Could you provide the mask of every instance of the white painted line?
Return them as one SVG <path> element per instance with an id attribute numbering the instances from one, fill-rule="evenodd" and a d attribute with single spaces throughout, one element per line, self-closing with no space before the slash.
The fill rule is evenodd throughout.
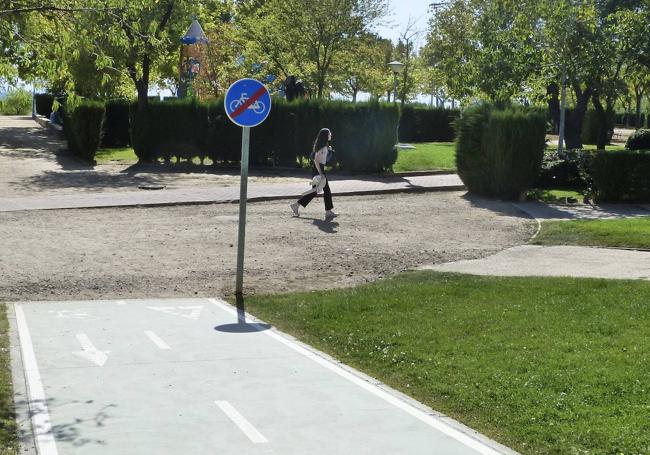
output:
<path id="1" fill-rule="evenodd" d="M 182 317 L 195 320 L 198 318 L 204 306 L 180 306 L 176 307 L 172 306 L 147 306 L 148 309 Z"/>
<path id="2" fill-rule="evenodd" d="M 118 300 L 116 301 L 117 305 L 126 305 L 126 301 L 122 300 Z"/>
<path id="3" fill-rule="evenodd" d="M 269 441 L 247 420 L 227 401 L 215 401 L 215 403 L 242 431 L 255 444 L 266 443 Z"/>
<path id="4" fill-rule="evenodd" d="M 171 349 L 169 345 L 168 345 L 152 331 L 145 331 L 144 333 L 146 334 L 149 339 L 161 349 L 163 350 L 167 350 Z"/>
<path id="5" fill-rule="evenodd" d="M 31 420 L 38 451 L 40 455 L 58 455 L 55 439 L 53 434 L 45 395 L 33 348 L 31 337 L 23 310 L 21 305 L 15 305 L 16 319 L 17 323 L 26 379 L 29 392 L 28 401 L 29 407 L 32 415 Z"/>
<path id="6" fill-rule="evenodd" d="M 103 366 L 106 362 L 108 358 L 107 355 L 110 351 L 100 351 L 96 349 L 96 348 L 90 340 L 87 335 L 81 333 L 76 335 L 77 339 L 81 345 L 82 351 L 75 352 L 75 354 L 99 366 Z"/>
<path id="7" fill-rule="evenodd" d="M 483 455 L 502 455 L 500 452 L 459 430 L 450 426 L 443 421 L 411 405 L 392 395 L 376 385 L 369 382 L 324 358 L 308 350 L 279 334 L 272 329 L 266 330 L 259 324 L 253 322 L 249 324 L 256 327 L 262 332 L 304 356 L 309 358 L 324 367 L 357 385 L 369 392 L 416 418 L 424 423 Z M 218 299 L 210 298 L 208 300 L 233 316 L 237 316 L 237 309 Z M 248 319 L 255 322 L 255 318 L 247 314 Z"/>

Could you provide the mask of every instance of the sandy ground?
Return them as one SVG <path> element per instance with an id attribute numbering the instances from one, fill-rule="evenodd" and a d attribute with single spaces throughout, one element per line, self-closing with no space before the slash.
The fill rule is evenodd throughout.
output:
<path id="1" fill-rule="evenodd" d="M 92 166 L 71 157 L 66 151 L 67 145 L 55 133 L 40 126 L 28 116 L 0 116 L 0 197 L 20 197 L 71 194 L 91 192 L 122 191 L 133 191 L 143 184 L 164 184 L 168 189 L 215 186 L 235 186 L 239 184 L 239 169 L 216 169 L 209 166 L 201 166 L 182 164 L 177 166 L 151 165 L 144 166 L 112 164 Z M 308 171 L 294 172 L 262 171 L 251 169 L 249 184 L 290 183 L 302 183 L 310 176 Z"/>
<path id="2" fill-rule="evenodd" d="M 238 205 L 220 205 L 20 212 L 0 213 L 0 301 L 136 297 L 206 296 L 228 295 L 233 292 L 237 244 Z M 466 197 L 462 192 L 335 198 L 336 209 L 341 215 L 332 222 L 324 222 L 321 199 L 315 200 L 300 218 L 292 218 L 286 201 L 250 203 L 248 209 L 245 293 L 263 293 L 343 287 L 371 281 L 422 265 L 482 257 L 527 241 L 535 230 L 535 223 L 508 204 Z"/>

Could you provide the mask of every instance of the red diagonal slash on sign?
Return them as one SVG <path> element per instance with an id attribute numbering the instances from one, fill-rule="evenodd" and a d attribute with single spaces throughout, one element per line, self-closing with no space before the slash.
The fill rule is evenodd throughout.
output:
<path id="1" fill-rule="evenodd" d="M 257 91 L 248 99 L 234 111 L 230 114 L 231 118 L 235 118 L 248 108 L 252 104 L 266 92 L 266 88 L 263 86 Z"/>

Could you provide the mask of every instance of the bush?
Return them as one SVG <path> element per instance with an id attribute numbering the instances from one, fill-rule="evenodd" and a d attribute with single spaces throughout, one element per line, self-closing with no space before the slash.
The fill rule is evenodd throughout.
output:
<path id="1" fill-rule="evenodd" d="M 543 157 L 540 174 L 535 184 L 535 187 L 544 188 L 570 188 L 583 189 L 587 186 L 580 173 L 580 165 L 583 155 L 592 153 L 591 152 L 578 149 L 574 150 L 568 150 L 564 152 L 563 156 L 560 156 L 556 150 L 546 150 Z"/>
<path id="2" fill-rule="evenodd" d="M 460 111 L 456 110 L 441 108 L 430 108 L 414 106 L 404 106 L 401 115 L 399 129 L 399 137 L 400 141 L 409 142 L 449 142 L 454 140 L 454 123 L 460 114 Z"/>
<path id="3" fill-rule="evenodd" d="M 483 153 L 482 146 L 483 134 L 489 118 L 492 107 L 487 104 L 479 104 L 468 108 L 463 112 L 456 124 L 457 139 L 456 148 L 456 162 L 458 175 L 470 191 L 480 194 L 485 194 L 489 192 L 489 184 L 486 172 L 489 166 L 488 156 Z"/>
<path id="4" fill-rule="evenodd" d="M 22 89 L 16 89 L 9 92 L 3 101 L 1 114 L 6 115 L 26 115 L 31 112 L 32 104 L 32 96 L 29 91 Z"/>
<path id="5" fill-rule="evenodd" d="M 627 150 L 614 153 L 610 152 L 598 152 L 594 154 L 591 166 L 591 172 L 597 200 L 615 202 L 619 201 L 640 202 L 650 202 L 650 151 L 635 151 Z"/>
<path id="6" fill-rule="evenodd" d="M 338 101 L 300 100 L 292 102 L 274 99 L 271 111 L 264 123 L 252 129 L 249 158 L 251 165 L 264 166 L 297 166 L 299 159 L 309 157 L 314 138 L 321 127 L 329 127 L 333 132 L 333 144 L 336 150 L 335 157 L 339 168 L 351 171 L 369 171 L 374 172 L 391 168 L 398 154 L 394 147 L 398 112 L 396 106 L 377 103 L 353 103 Z M 145 161 L 161 159 L 168 161 L 174 156 L 185 158 L 209 156 L 213 162 L 239 162 L 241 149 L 241 129 L 227 119 L 222 99 L 207 103 L 200 103 L 190 100 L 151 103 L 145 113 L 139 113 L 134 107 L 132 113 L 132 143 L 139 159 Z"/>
<path id="7" fill-rule="evenodd" d="M 120 99 L 106 101 L 105 109 L 106 108 L 102 139 L 102 147 L 125 147 L 130 145 L 130 131 L 129 133 L 130 123 L 129 114 L 132 101 Z"/>
<path id="8" fill-rule="evenodd" d="M 512 200 L 520 198 L 523 192 L 531 186 L 540 173 L 545 141 L 546 117 L 543 111 L 518 109 L 496 110 L 488 105 L 479 105 L 467 110 L 458 121 L 457 166 L 459 175 L 470 191 L 483 195 Z"/>
<path id="9" fill-rule="evenodd" d="M 35 109 L 37 114 L 49 118 L 51 114 L 53 106 L 54 98 L 53 94 L 46 93 L 42 94 L 34 94 L 35 104 Z"/>
<path id="10" fill-rule="evenodd" d="M 631 134 L 626 143 L 625 148 L 631 150 L 650 150 L 650 129 L 639 129 Z"/>
<path id="11" fill-rule="evenodd" d="M 88 161 L 94 161 L 94 157 L 101 141 L 102 128 L 105 112 L 105 107 L 103 103 L 98 101 L 83 101 L 78 104 L 73 106 L 66 104 L 64 130 L 68 143 L 68 147 L 71 152 L 78 157 Z"/>
<path id="12" fill-rule="evenodd" d="M 615 118 L 615 114 L 613 113 L 607 118 L 607 125 L 601 126 L 599 120 L 598 115 L 595 109 L 589 109 L 585 114 L 581 135 L 581 137 L 583 144 L 597 144 L 598 134 L 601 128 L 606 128 L 607 132 L 607 143 L 611 142 L 614 131 Z"/>

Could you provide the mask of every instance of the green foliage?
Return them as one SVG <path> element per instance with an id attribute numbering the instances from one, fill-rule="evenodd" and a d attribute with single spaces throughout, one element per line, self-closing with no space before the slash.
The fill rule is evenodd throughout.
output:
<path id="1" fill-rule="evenodd" d="M 48 93 L 44 93 L 40 94 L 34 94 L 35 102 L 35 109 L 37 114 L 44 116 L 49 118 L 53 108 L 54 96 Z"/>
<path id="2" fill-rule="evenodd" d="M 650 150 L 650 129 L 639 129 L 632 133 L 628 139 L 626 143 L 626 149 L 635 150 Z"/>
<path id="3" fill-rule="evenodd" d="M 398 113 L 397 106 L 377 103 L 357 103 L 311 100 L 302 100 L 289 103 L 281 100 L 274 100 L 270 114 L 266 121 L 251 131 L 250 160 L 251 165 L 296 166 L 300 159 L 309 157 L 314 139 L 319 128 L 328 127 L 333 131 L 333 141 L 337 166 L 348 171 L 377 171 L 389 169 L 396 160 L 397 154 L 393 147 Z M 132 111 L 132 141 L 136 154 L 141 161 L 149 161 L 161 158 L 169 162 L 173 156 L 189 159 L 197 157 L 203 160 L 207 155 L 214 162 L 238 162 L 240 158 L 241 142 L 241 128 L 236 126 L 226 117 L 222 100 L 209 103 L 201 103 L 191 100 L 151 103 L 145 113 Z"/>
<path id="4" fill-rule="evenodd" d="M 583 144 L 597 144 L 597 139 L 599 131 L 603 128 L 605 128 L 607 132 L 607 142 L 610 142 L 614 131 L 614 125 L 616 118 L 613 112 L 608 116 L 607 123 L 606 125 L 601 125 L 598 115 L 595 109 L 589 109 L 586 113 L 583 122 L 582 131 L 581 135 Z"/>
<path id="5" fill-rule="evenodd" d="M 3 115 L 26 115 L 31 112 L 32 104 L 32 96 L 29 91 L 22 89 L 14 89 L 8 93 L 6 97 L 2 101 L 0 112 Z"/>
<path id="6" fill-rule="evenodd" d="M 597 201 L 621 201 L 650 202 L 650 150 L 642 151 L 634 151 L 626 150 L 614 153 L 596 151 L 591 164 L 591 174 L 595 188 Z"/>
<path id="7" fill-rule="evenodd" d="M 11 374 L 10 349 L 9 324 L 7 319 L 6 306 L 4 303 L 0 303 L 0 455 L 15 455 L 19 453 L 18 448 L 18 427 L 15 420 L 14 409 L 14 399 Z"/>
<path id="8" fill-rule="evenodd" d="M 130 134 L 129 130 L 130 124 L 129 120 L 131 101 L 122 99 L 108 100 L 105 105 L 105 119 L 103 127 L 102 142 L 102 147 L 125 147 L 130 144 Z"/>
<path id="9" fill-rule="evenodd" d="M 650 217 L 632 217 L 628 218 L 596 220 L 546 221 L 542 222 L 541 229 L 534 240 L 534 244 L 549 245 L 581 245 L 588 246 L 650 249 Z"/>
<path id="10" fill-rule="evenodd" d="M 489 165 L 489 159 L 483 152 L 482 148 L 483 134 L 489 118 L 492 107 L 487 104 L 478 104 L 470 107 L 463 111 L 456 124 L 457 143 L 456 146 L 456 163 L 459 176 L 463 182 L 470 190 L 480 194 L 486 194 L 489 190 L 486 172 Z"/>
<path id="11" fill-rule="evenodd" d="M 95 154 L 101 142 L 102 127 L 105 113 L 105 108 L 104 103 L 97 101 L 82 101 L 77 104 L 70 102 L 66 104 L 65 115 L 64 130 L 68 143 L 69 150 L 75 155 L 80 158 L 87 161 L 93 162 Z"/>
<path id="12" fill-rule="evenodd" d="M 546 117 L 544 113 L 536 110 L 526 111 L 519 109 L 510 109 L 502 111 L 492 111 L 488 123 L 484 132 L 481 146 L 483 154 L 487 155 L 490 165 L 488 170 L 489 188 L 487 195 L 513 200 L 520 198 L 521 194 L 531 186 L 540 173 L 545 141 Z"/>
<path id="13" fill-rule="evenodd" d="M 442 108 L 430 108 L 406 105 L 402 109 L 399 128 L 399 140 L 402 142 L 449 142 L 454 140 L 454 122 L 460 116 L 460 111 Z"/>
<path id="14" fill-rule="evenodd" d="M 531 186 L 540 173 L 545 141 L 546 117 L 543 112 L 536 110 L 513 109 L 501 110 L 492 109 L 489 105 L 480 105 L 465 111 L 458 122 L 457 165 L 459 175 L 469 190 L 478 194 L 512 200 L 520 198 L 523 192 Z"/>
<path id="15" fill-rule="evenodd" d="M 398 151 L 398 156 L 393 168 L 394 172 L 424 171 L 431 170 L 455 170 L 455 145 L 452 141 L 442 143 L 424 143 L 414 144 L 415 149 L 402 149 Z"/>

